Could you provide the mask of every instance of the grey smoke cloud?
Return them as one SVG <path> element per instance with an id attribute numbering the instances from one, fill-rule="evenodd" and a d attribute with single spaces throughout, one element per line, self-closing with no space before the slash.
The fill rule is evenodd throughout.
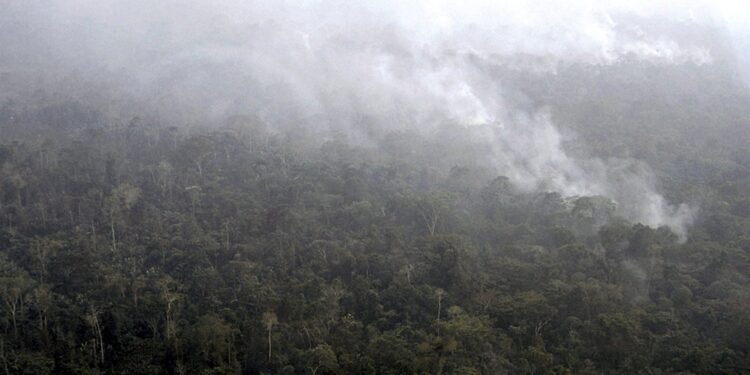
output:
<path id="1" fill-rule="evenodd" d="M 491 144 L 493 164 L 522 190 L 553 190 L 568 195 L 605 195 L 617 201 L 622 216 L 654 226 L 668 225 L 683 237 L 694 213 L 687 205 L 671 205 L 656 191 L 657 182 L 647 166 L 633 160 L 576 159 L 564 151 L 561 134 L 546 112 L 518 108 L 507 99 L 511 93 L 492 72 L 491 66 L 549 74 L 568 64 L 610 65 L 628 58 L 662 65 L 711 64 L 714 58 L 706 46 L 651 33 L 621 20 L 623 16 L 662 17 L 689 22 L 713 22 L 732 6 L 710 7 L 699 2 L 657 3 L 614 1 L 402 1 L 391 0 L 358 2 L 325 0 L 273 1 L 215 0 L 211 1 L 143 0 L 5 0 L 7 12 L 0 19 L 5 54 L 0 55 L 0 67 L 6 70 L 18 67 L 71 70 L 93 79 L 116 80 L 127 93 L 144 101 L 173 121 L 220 119 L 233 114 L 250 113 L 272 123 L 315 118 L 319 127 L 345 128 L 365 116 L 383 129 L 411 128 L 429 132 L 437 123 L 449 121 L 468 127 L 480 127 L 483 141 Z"/>

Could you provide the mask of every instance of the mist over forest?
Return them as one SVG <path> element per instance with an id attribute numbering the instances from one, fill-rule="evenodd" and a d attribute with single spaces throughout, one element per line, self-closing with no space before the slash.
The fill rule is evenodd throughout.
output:
<path id="1" fill-rule="evenodd" d="M 0 374 L 750 374 L 750 7 L 733 1 L 545 1 L 137 0 L 0 0 Z"/>

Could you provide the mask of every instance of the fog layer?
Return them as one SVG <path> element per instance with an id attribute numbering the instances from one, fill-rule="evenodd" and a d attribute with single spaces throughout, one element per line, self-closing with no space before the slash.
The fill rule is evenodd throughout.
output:
<path id="1" fill-rule="evenodd" d="M 632 62 L 662 65 L 702 65 L 715 63 L 714 51 L 698 38 L 689 38 L 631 21 L 666 19 L 675 24 L 710 24 L 726 10 L 693 3 L 658 5 L 589 1 L 520 1 L 516 2 L 378 1 L 163 1 L 7 0 L 0 18 L 0 70 L 5 73 L 23 72 L 72 75 L 91 82 L 107 82 L 125 95 L 145 103 L 168 123 L 216 122 L 238 114 L 254 115 L 270 125 L 301 121 L 315 128 L 349 132 L 358 141 L 367 142 L 373 127 L 381 131 L 405 129 L 428 133 L 440 124 L 451 123 L 473 129 L 465 134 L 489 145 L 491 164 L 523 191 L 556 191 L 566 196 L 603 195 L 614 200 L 622 217 L 654 226 L 667 225 L 683 237 L 696 209 L 684 202 L 667 202 L 657 190 L 658 184 L 648 166 L 636 160 L 572 157 L 563 147 L 564 140 L 543 103 L 533 103 L 504 83 L 499 71 L 553 74 L 561 67 L 576 64 L 595 67 Z"/>

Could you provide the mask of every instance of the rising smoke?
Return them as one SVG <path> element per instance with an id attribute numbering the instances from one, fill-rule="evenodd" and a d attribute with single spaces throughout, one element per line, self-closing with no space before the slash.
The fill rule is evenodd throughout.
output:
<path id="1" fill-rule="evenodd" d="M 91 81 L 106 81 L 157 111 L 163 119 L 174 122 L 219 121 L 235 114 L 251 114 L 270 124 L 316 119 L 310 125 L 334 129 L 350 128 L 364 116 L 383 130 L 404 129 L 428 132 L 446 121 L 481 130 L 468 133 L 489 144 L 493 166 L 523 191 L 555 190 L 566 196 L 603 195 L 616 201 L 621 216 L 653 226 L 668 225 L 683 238 L 695 208 L 667 202 L 657 191 L 658 182 L 647 166 L 636 160 L 604 160 L 571 156 L 564 150 L 562 136 L 546 109 L 521 107 L 508 98 L 517 95 L 498 78 L 495 68 L 552 75 L 561 67 L 573 64 L 596 66 L 617 64 L 626 59 L 661 65 L 710 64 L 715 60 L 709 47 L 663 34 L 655 34 L 623 21 L 631 17 L 666 17 L 677 22 L 710 22 L 717 12 L 698 3 L 650 5 L 627 2 L 575 1 L 361 1 L 265 1 L 217 0 L 211 1 L 5 0 L 5 12 L 0 17 L 0 41 L 5 46 L 0 57 L 0 72 L 45 70 L 80 76 Z"/>

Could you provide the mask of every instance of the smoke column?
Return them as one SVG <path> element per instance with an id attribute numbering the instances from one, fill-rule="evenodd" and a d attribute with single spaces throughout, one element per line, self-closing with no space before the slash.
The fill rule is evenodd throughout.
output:
<path id="1" fill-rule="evenodd" d="M 716 9 L 695 1 L 676 4 L 585 1 L 388 1 L 250 1 L 230 0 L 198 1 L 4 0 L 6 11 L 0 17 L 0 41 L 5 47 L 0 59 L 2 72 L 43 71 L 77 75 L 91 81 L 106 81 L 150 106 L 174 123 L 225 118 L 237 114 L 253 114 L 270 124 L 304 120 L 319 128 L 347 128 L 364 115 L 382 129 L 409 129 L 427 132 L 446 120 L 474 130 L 492 151 L 488 156 L 497 170 L 523 191 L 557 191 L 566 196 L 601 195 L 614 199 L 622 216 L 653 226 L 668 225 L 683 238 L 695 211 L 684 204 L 671 205 L 657 191 L 658 182 L 647 166 L 635 160 L 575 159 L 564 150 L 560 132 L 545 109 L 521 108 L 508 99 L 516 94 L 495 75 L 496 68 L 553 75 L 560 67 L 576 64 L 594 67 L 621 63 L 625 59 L 660 65 L 712 64 L 715 58 L 706 46 L 650 32 L 622 21 L 628 17 L 663 17 L 683 22 L 708 23 L 731 7 L 727 5 Z"/>

